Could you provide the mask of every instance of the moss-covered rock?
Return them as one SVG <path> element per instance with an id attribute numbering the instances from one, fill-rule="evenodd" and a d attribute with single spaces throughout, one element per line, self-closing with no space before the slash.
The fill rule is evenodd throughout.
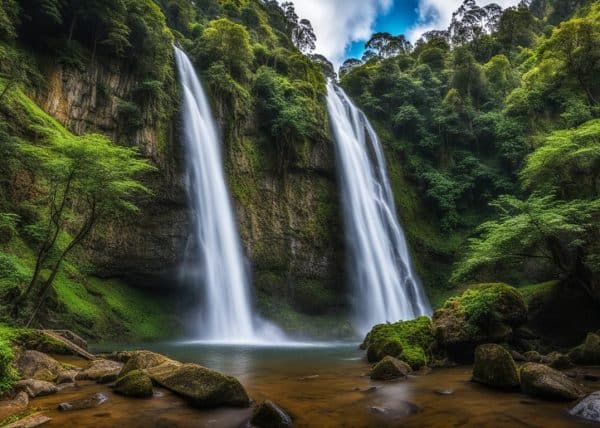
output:
<path id="1" fill-rule="evenodd" d="M 195 364 L 183 364 L 170 360 L 164 363 L 146 370 L 146 372 L 154 382 L 188 399 L 192 405 L 202 408 L 212 408 L 222 406 L 247 407 L 250 401 L 245 389 L 237 379 Z"/>
<path id="2" fill-rule="evenodd" d="M 143 351 L 136 351 L 129 353 L 125 364 L 119 373 L 119 377 L 121 377 L 132 371 L 153 368 L 170 360 L 170 359 L 160 354 L 149 351 L 141 350 Z"/>
<path id="3" fill-rule="evenodd" d="M 152 381 L 147 374 L 140 370 L 132 370 L 123 376 L 118 378 L 113 390 L 119 394 L 130 397 L 143 398 L 151 397 L 153 393 Z"/>
<path id="4" fill-rule="evenodd" d="M 475 351 L 475 360 L 473 370 L 473 381 L 489 386 L 497 388 L 514 388 L 518 387 L 520 382 L 517 367 L 512 357 L 508 351 L 500 345 L 494 344 L 485 344 L 477 347 Z"/>
<path id="5" fill-rule="evenodd" d="M 595 333 L 589 333 L 586 338 L 583 344 L 570 351 L 569 357 L 575 364 L 594 365 L 600 364 L 600 335 Z"/>
<path id="6" fill-rule="evenodd" d="M 575 400 L 582 397 L 585 392 L 582 386 L 575 382 L 566 375 L 554 369 L 542 364 L 532 363 L 527 363 L 522 366 L 520 371 L 521 383 L 521 389 L 523 393 L 536 397 L 554 400 L 569 401 Z"/>
<path id="7" fill-rule="evenodd" d="M 437 310 L 433 317 L 434 332 L 439 346 L 446 351 L 456 359 L 472 359 L 474 349 L 477 345 L 485 343 L 498 343 L 506 341 L 511 335 L 513 328 L 520 326 L 527 320 L 527 308 L 521 294 L 513 287 L 500 283 L 481 284 L 468 289 L 460 296 L 450 298 L 443 307 Z"/>
<path id="8" fill-rule="evenodd" d="M 568 355 L 562 354 L 558 352 L 553 352 L 547 355 L 548 361 L 548 365 L 553 368 L 558 370 L 562 370 L 572 368 L 573 364 L 571 360 Z"/>
<path id="9" fill-rule="evenodd" d="M 376 380 L 390 380 L 404 378 L 411 372 L 411 367 L 404 362 L 390 356 L 387 356 L 373 366 L 369 374 L 371 379 Z"/>
<path id="10" fill-rule="evenodd" d="M 251 427 L 262 428 L 288 428 L 294 425 L 290 416 L 282 409 L 271 401 L 267 400 L 258 406 L 257 406 L 253 413 L 250 423 Z"/>
<path id="11" fill-rule="evenodd" d="M 426 317 L 420 317 L 416 319 L 408 321 L 401 321 L 391 324 L 378 324 L 367 334 L 360 348 L 367 350 L 367 357 L 369 362 L 377 362 L 381 360 L 386 356 L 390 356 L 406 362 L 410 365 L 412 369 L 417 369 L 428 364 L 431 358 L 431 352 L 435 341 L 432 328 L 431 320 Z"/>
<path id="12" fill-rule="evenodd" d="M 59 372 L 63 370 L 62 365 L 55 359 L 43 353 L 32 350 L 27 350 L 20 353 L 16 359 L 15 364 L 22 378 L 27 379 L 35 379 L 50 382 L 54 382 Z"/>

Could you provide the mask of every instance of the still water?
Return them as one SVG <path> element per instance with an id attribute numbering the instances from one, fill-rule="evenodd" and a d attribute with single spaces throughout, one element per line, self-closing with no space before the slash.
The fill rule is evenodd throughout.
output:
<path id="1" fill-rule="evenodd" d="M 540 401 L 515 393 L 505 393 L 491 390 L 470 382 L 471 367 L 461 367 L 435 370 L 431 373 L 412 376 L 405 380 L 393 382 L 374 382 L 366 376 L 369 366 L 355 344 L 342 344 L 307 346 L 299 345 L 282 348 L 264 347 L 219 346 L 194 343 L 139 345 L 137 349 L 149 349 L 182 361 L 198 363 L 238 377 L 255 401 L 271 399 L 287 410 L 294 418 L 297 427 L 482 427 L 582 427 L 581 421 L 568 415 L 568 404 Z M 201 411 L 189 408 L 181 399 L 166 391 L 158 388 L 154 398 L 142 400 L 127 399 L 113 394 L 108 386 L 82 382 L 77 388 L 68 388 L 55 395 L 36 399 L 33 403 L 53 419 L 49 426 L 108 427 L 245 427 L 251 414 L 250 409 L 223 409 L 212 411 Z M 96 392 L 106 392 L 110 399 L 99 408 L 63 413 L 54 410 L 58 403 Z M 116 346 L 96 346 L 94 351 L 115 350 Z M 590 390 L 599 386 L 589 383 Z"/>

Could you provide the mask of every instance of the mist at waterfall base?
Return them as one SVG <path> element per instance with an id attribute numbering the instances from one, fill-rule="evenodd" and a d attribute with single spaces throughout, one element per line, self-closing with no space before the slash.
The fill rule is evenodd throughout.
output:
<path id="1" fill-rule="evenodd" d="M 195 213 L 191 238 L 185 262 L 182 267 L 182 278 L 200 288 L 201 305 L 199 317 L 195 320 L 197 338 L 204 342 L 247 344 L 278 343 L 286 341 L 286 337 L 278 327 L 254 314 L 251 299 L 250 283 L 232 206 L 225 180 L 221 152 L 221 138 L 206 95 L 190 60 L 184 52 L 175 46 L 176 63 L 182 89 L 183 105 L 182 112 L 183 136 L 186 162 L 188 195 L 190 204 Z"/>
<path id="2" fill-rule="evenodd" d="M 365 115 L 352 102 L 342 89 L 329 82 L 327 100 L 329 115 L 335 139 L 337 167 L 340 181 L 342 202 L 349 257 L 349 276 L 353 283 L 351 297 L 354 317 L 353 324 L 360 332 L 365 333 L 378 323 L 413 319 L 422 315 L 431 315 L 431 308 L 412 264 L 404 233 L 398 221 L 393 196 L 387 175 L 383 150 L 375 132 Z"/>

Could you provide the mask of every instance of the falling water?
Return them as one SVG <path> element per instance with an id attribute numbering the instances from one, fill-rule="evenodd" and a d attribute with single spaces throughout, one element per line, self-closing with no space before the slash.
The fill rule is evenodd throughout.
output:
<path id="1" fill-rule="evenodd" d="M 336 151 L 341 188 L 347 240 L 349 247 L 351 277 L 354 283 L 352 302 L 354 307 L 356 327 L 364 333 L 377 323 L 411 319 L 431 313 L 431 308 L 412 265 L 404 233 L 398 221 L 393 197 L 387 175 L 384 156 L 377 135 L 365 115 L 352 102 L 341 88 L 329 83 L 327 101 L 329 114 L 336 142 Z"/>
<path id="2" fill-rule="evenodd" d="M 188 192 L 191 204 L 196 213 L 194 233 L 197 242 L 193 259 L 200 266 L 186 266 L 186 276 L 191 277 L 203 287 L 203 304 L 199 330 L 202 340 L 238 343 L 256 342 L 281 339 L 281 334 L 277 328 L 253 315 L 250 292 L 250 287 L 232 207 L 226 186 L 222 164 L 220 137 L 206 96 L 190 61 L 184 52 L 175 47 L 177 66 L 183 93 L 183 126 L 188 176 Z"/>

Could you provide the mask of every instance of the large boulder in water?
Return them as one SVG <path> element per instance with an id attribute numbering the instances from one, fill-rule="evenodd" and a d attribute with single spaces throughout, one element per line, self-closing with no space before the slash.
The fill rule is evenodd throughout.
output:
<path id="1" fill-rule="evenodd" d="M 118 378 L 114 386 L 114 391 L 119 394 L 130 397 L 143 398 L 151 397 L 153 394 L 153 387 L 151 378 L 147 374 L 140 370 L 131 370 L 123 376 Z"/>
<path id="2" fill-rule="evenodd" d="M 256 407 L 256 408 L 250 421 L 250 426 L 258 428 L 289 428 L 293 426 L 293 422 L 290 416 L 282 409 L 274 403 L 268 400 Z"/>
<path id="3" fill-rule="evenodd" d="M 571 415 L 580 417 L 587 420 L 595 422 L 600 423 L 600 390 L 591 394 L 584 398 L 572 408 L 569 412 Z"/>
<path id="4" fill-rule="evenodd" d="M 521 383 L 521 389 L 523 393 L 536 397 L 554 400 L 572 401 L 582 397 L 585 393 L 583 387 L 575 382 L 566 375 L 552 368 L 542 364 L 532 363 L 527 363 L 522 366 L 520 371 Z"/>
<path id="5" fill-rule="evenodd" d="M 460 296 L 450 298 L 443 306 L 434 313 L 433 320 L 434 333 L 440 348 L 448 352 L 450 356 L 457 360 L 472 360 L 475 346 L 486 343 L 500 343 L 505 341 L 511 336 L 513 329 L 523 324 L 527 319 L 527 308 L 522 296 L 516 289 L 508 285 L 499 283 L 481 284 L 468 289 Z"/>
<path id="6" fill-rule="evenodd" d="M 43 353 L 32 350 L 26 350 L 17 357 L 15 364 L 22 378 L 40 380 L 50 382 L 54 382 L 59 374 L 63 369 L 61 364 L 53 358 Z"/>
<path id="7" fill-rule="evenodd" d="M 431 351 L 435 341 L 432 328 L 431 320 L 427 317 L 422 316 L 414 320 L 406 321 L 400 321 L 393 324 L 389 323 L 376 325 L 366 336 L 361 346 L 362 349 L 366 349 L 368 362 L 377 362 L 388 356 L 404 361 L 410 365 L 412 369 L 418 369 L 423 366 L 427 365 L 431 357 Z"/>
<path id="8" fill-rule="evenodd" d="M 249 406 L 250 401 L 246 391 L 239 381 L 234 378 L 195 364 L 183 364 L 170 360 L 157 366 L 145 370 L 154 382 L 188 399 L 192 405 L 202 408 L 212 408 L 221 406 L 244 407 Z"/>
<path id="9" fill-rule="evenodd" d="M 370 372 L 370 378 L 374 380 L 390 380 L 404 378 L 411 372 L 411 367 L 406 363 L 390 356 L 387 356 L 373 366 Z"/>
<path id="10" fill-rule="evenodd" d="M 586 338 L 583 344 L 570 351 L 569 357 L 575 364 L 592 365 L 600 365 L 600 334 L 589 333 Z"/>
<path id="11" fill-rule="evenodd" d="M 58 392 L 58 387 L 54 384 L 50 382 L 40 380 L 32 379 L 25 379 L 27 380 L 22 380 L 16 383 L 13 387 L 16 391 L 23 391 L 27 393 L 30 398 L 34 398 L 38 396 L 44 396 L 52 394 Z"/>
<path id="12" fill-rule="evenodd" d="M 125 375 L 131 371 L 136 370 L 140 370 L 152 368 L 169 361 L 174 361 L 160 354 L 149 351 L 141 350 L 143 351 L 137 351 L 130 353 L 126 362 L 119 374 L 119 378 L 120 377 Z"/>
<path id="13" fill-rule="evenodd" d="M 500 345 L 494 344 L 485 344 L 476 348 L 472 379 L 476 382 L 489 386 L 497 388 L 514 388 L 518 387 L 520 382 L 517 367 L 512 357 L 508 351 Z"/>
<path id="14" fill-rule="evenodd" d="M 104 383 L 112 382 L 116 380 L 124 364 L 115 361 L 103 359 L 99 359 L 97 360 L 93 360 L 88 367 L 83 370 L 76 375 L 76 380 L 92 380 Z"/>

